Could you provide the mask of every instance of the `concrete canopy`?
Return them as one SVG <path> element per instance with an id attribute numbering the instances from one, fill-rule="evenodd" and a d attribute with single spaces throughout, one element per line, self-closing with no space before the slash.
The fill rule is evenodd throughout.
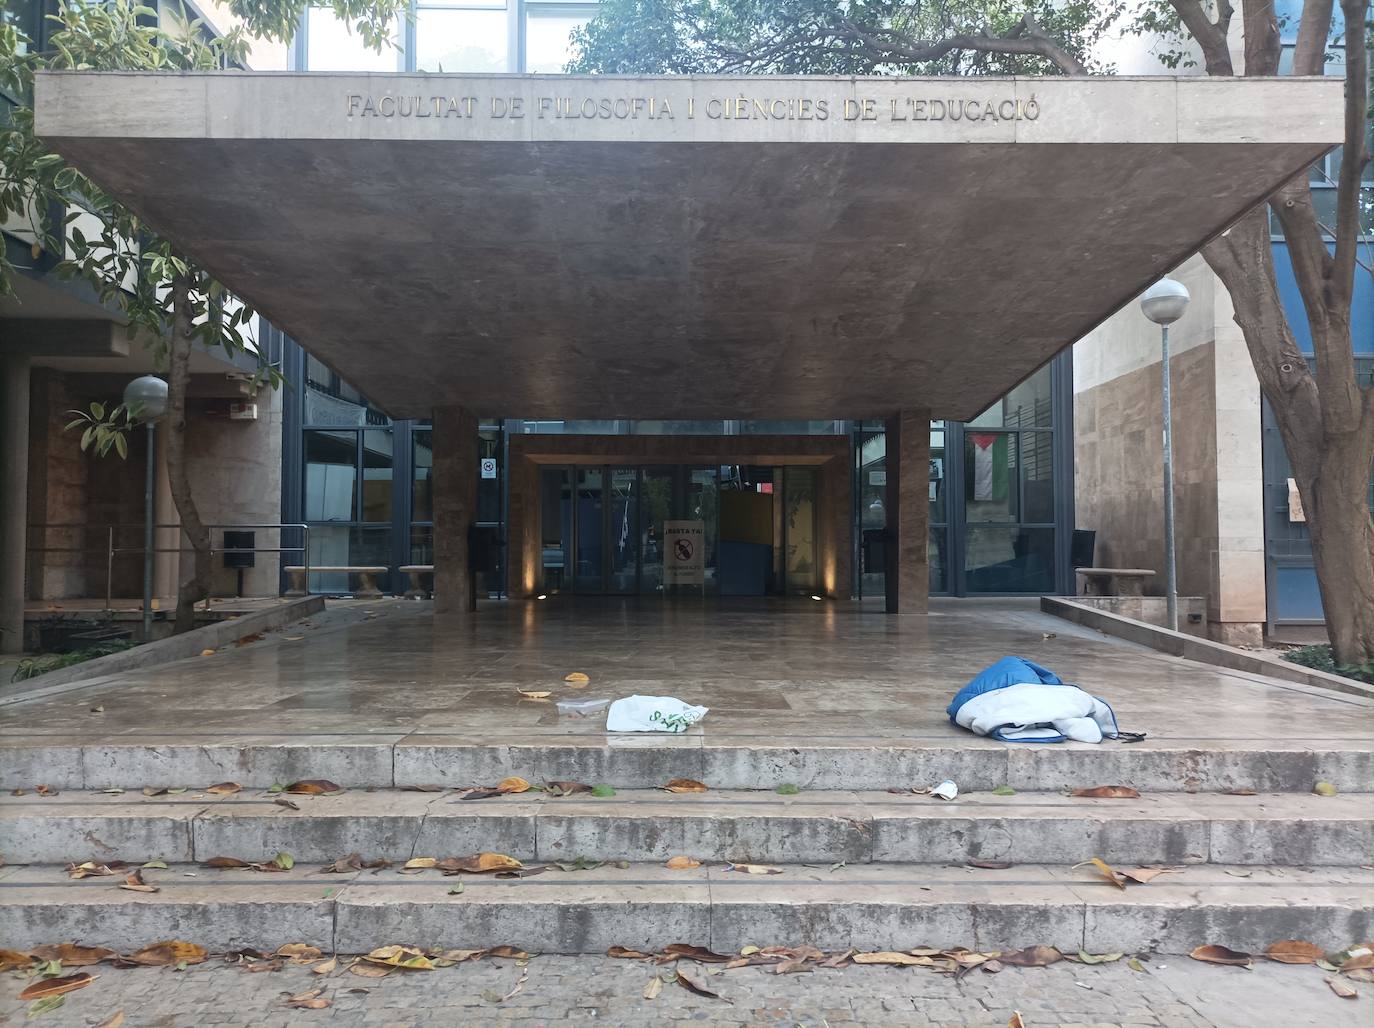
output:
<path id="1" fill-rule="evenodd" d="M 936 417 L 969 419 L 1341 139 L 1341 82 L 1332 80 L 1094 79 L 585 78 L 555 76 L 42 73 L 37 88 L 38 133 L 393 416 L 428 416 L 434 407 L 459 404 L 484 415 L 532 418 L 855 418 L 925 407 Z"/>

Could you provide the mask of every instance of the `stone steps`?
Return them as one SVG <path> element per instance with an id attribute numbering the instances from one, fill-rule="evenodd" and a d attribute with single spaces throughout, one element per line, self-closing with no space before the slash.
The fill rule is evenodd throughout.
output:
<path id="1" fill-rule="evenodd" d="M 62 790 L 206 785 L 227 779 L 258 788 L 309 778 L 327 778 L 349 788 L 386 788 L 435 784 L 464 787 L 518 775 L 533 781 L 566 779 L 630 789 L 679 777 L 698 779 L 718 789 L 770 789 L 787 782 L 808 790 L 881 790 L 931 784 L 952 777 L 965 791 L 986 791 L 1005 784 L 1019 791 L 1056 790 L 1098 784 L 1128 784 L 1149 792 L 1196 792 L 1246 788 L 1264 792 L 1309 792 L 1318 780 L 1334 781 L 1345 791 L 1374 790 L 1374 746 L 1296 737 L 1278 743 L 1263 739 L 1153 740 L 1132 744 L 1010 746 L 969 737 L 928 736 L 900 744 L 866 738 L 808 737 L 805 745 L 781 744 L 773 737 L 723 734 L 611 738 L 602 733 L 533 735 L 527 731 L 500 738 L 408 732 L 388 735 L 380 729 L 378 735 L 266 735 L 228 741 L 220 734 L 169 741 L 166 736 L 115 735 L 92 741 L 78 737 L 9 736 L 0 741 L 0 790 L 31 789 L 41 783 Z"/>
<path id="2" fill-rule="evenodd" d="M 254 789 L 223 798 L 199 792 L 153 797 L 64 791 L 55 796 L 0 796 L 0 850 L 11 863 L 61 863 L 94 859 L 201 861 L 218 855 L 258 861 L 286 851 L 303 864 L 322 864 L 353 852 L 398 863 L 414 856 L 460 856 L 484 850 L 503 852 L 527 862 L 591 860 L 658 862 L 682 853 L 700 860 L 772 863 L 872 863 L 961 864 L 970 859 L 1067 865 L 1098 857 L 1116 865 L 1185 864 L 1356 866 L 1374 860 L 1374 794 L 1351 794 L 1327 798 L 1290 794 L 1236 795 L 1160 793 L 1129 800 L 1079 799 L 1056 793 L 966 793 L 950 803 L 911 793 L 819 791 L 782 796 L 772 792 L 715 790 L 692 795 L 640 789 L 601 798 L 528 793 L 467 802 L 452 792 L 350 790 L 336 796 L 289 796 L 299 811 L 279 804 L 275 795 Z"/>
<path id="3" fill-rule="evenodd" d="M 389 943 L 462 948 L 507 944 L 538 952 L 597 953 L 615 945 L 651 950 L 678 941 L 729 953 L 745 945 L 810 944 L 829 950 L 961 945 L 983 949 L 1048 944 L 1066 950 L 1183 953 L 1208 942 L 1256 953 L 1278 939 L 1305 939 L 1332 950 L 1374 936 L 1374 871 L 1357 869 L 1271 867 L 1238 871 L 1204 864 L 1122 891 L 1102 880 L 1093 870 L 1028 864 L 1003 871 L 895 864 L 840 867 L 785 865 L 779 875 L 757 876 L 724 870 L 719 864 L 679 873 L 650 863 L 507 880 L 481 876 L 401 876 L 393 870 L 322 876 L 302 867 L 280 874 L 211 870 L 183 865 L 144 873 L 160 890 L 152 895 L 120 890 L 117 877 L 70 881 L 57 865 L 0 868 L 0 945 L 17 948 L 64 940 L 128 949 L 175 936 L 218 950 L 299 942 L 349 954 Z"/>

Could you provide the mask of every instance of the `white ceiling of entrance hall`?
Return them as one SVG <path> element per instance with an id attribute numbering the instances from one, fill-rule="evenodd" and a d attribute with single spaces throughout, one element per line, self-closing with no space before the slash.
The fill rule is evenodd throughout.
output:
<path id="1" fill-rule="evenodd" d="M 394 416 L 427 416 L 435 405 L 461 403 L 484 415 L 535 418 L 800 418 L 881 416 L 903 408 L 929 407 L 935 416 L 969 418 L 1108 315 L 1339 138 L 1340 83 L 1319 81 L 1075 80 L 587 79 L 516 77 L 298 75 L 138 76 L 44 75 L 38 90 L 41 134 Z M 671 98 L 675 118 L 556 119 L 557 97 Z M 363 116 L 364 101 L 392 95 L 475 97 L 471 117 Z M 940 98 L 976 97 L 1013 116 L 953 124 L 896 119 Z M 712 98 L 789 98 L 776 118 L 711 119 Z M 491 117 L 492 96 L 524 96 L 524 120 Z M 801 97 L 829 100 L 827 120 L 797 120 Z M 1034 92 L 1037 118 L 1020 116 Z"/>

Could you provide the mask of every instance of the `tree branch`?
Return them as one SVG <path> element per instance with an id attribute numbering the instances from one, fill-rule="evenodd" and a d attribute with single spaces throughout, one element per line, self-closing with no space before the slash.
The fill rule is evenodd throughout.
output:
<path id="1" fill-rule="evenodd" d="M 1277 74 L 1281 49 L 1280 34 L 1273 0 L 1245 0 L 1243 5 L 1244 71 L 1245 76 L 1272 76 Z"/>
<path id="2" fill-rule="evenodd" d="M 1325 60 L 1332 22 L 1333 0 L 1306 0 L 1303 7 L 1294 55 L 1292 75 L 1305 76 L 1319 76 L 1324 74 Z"/>
<path id="3" fill-rule="evenodd" d="M 1214 76 L 1230 76 L 1234 74 L 1228 39 L 1231 18 L 1234 12 L 1230 0 L 1219 0 L 1217 7 L 1217 21 L 1213 24 L 1199 0 L 1170 0 L 1184 25 L 1198 42 L 1203 52 L 1207 74 Z"/>
<path id="4" fill-rule="evenodd" d="M 836 35 L 861 43 L 875 59 L 891 61 L 894 57 L 913 64 L 937 60 L 955 51 L 967 51 L 1044 57 L 1066 75 L 1088 75 L 1088 68 L 1056 41 L 1042 31 L 1033 17 L 1025 15 L 1003 35 L 982 34 L 960 34 L 936 41 L 911 40 L 890 29 L 868 30 L 848 18 L 841 21 Z"/>
<path id="5" fill-rule="evenodd" d="M 1362 176 L 1369 159 L 1366 135 L 1369 103 L 1368 56 L 1366 45 L 1367 0 L 1340 0 L 1345 17 L 1345 103 L 1344 136 L 1340 171 L 1337 184 L 1336 219 L 1336 237 L 1334 263 L 1328 279 L 1332 302 L 1344 304 L 1347 311 L 1352 298 L 1355 257 L 1360 231 L 1360 191 Z"/>

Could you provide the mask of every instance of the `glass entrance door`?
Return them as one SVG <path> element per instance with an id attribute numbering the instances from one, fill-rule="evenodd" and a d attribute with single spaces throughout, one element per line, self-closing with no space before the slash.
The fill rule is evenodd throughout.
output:
<path id="1" fill-rule="evenodd" d="M 609 537 L 606 548 L 609 561 L 606 591 L 617 594 L 632 594 L 639 591 L 638 471 L 634 468 L 612 468 L 607 483 L 607 512 L 606 527 Z"/>
<path id="2" fill-rule="evenodd" d="M 574 560 L 575 564 L 574 591 L 582 593 L 603 592 L 605 579 L 603 563 L 605 553 L 604 540 L 605 528 L 603 486 L 603 469 L 599 467 L 580 467 L 575 469 L 575 502 L 574 537 L 575 541 Z"/>

